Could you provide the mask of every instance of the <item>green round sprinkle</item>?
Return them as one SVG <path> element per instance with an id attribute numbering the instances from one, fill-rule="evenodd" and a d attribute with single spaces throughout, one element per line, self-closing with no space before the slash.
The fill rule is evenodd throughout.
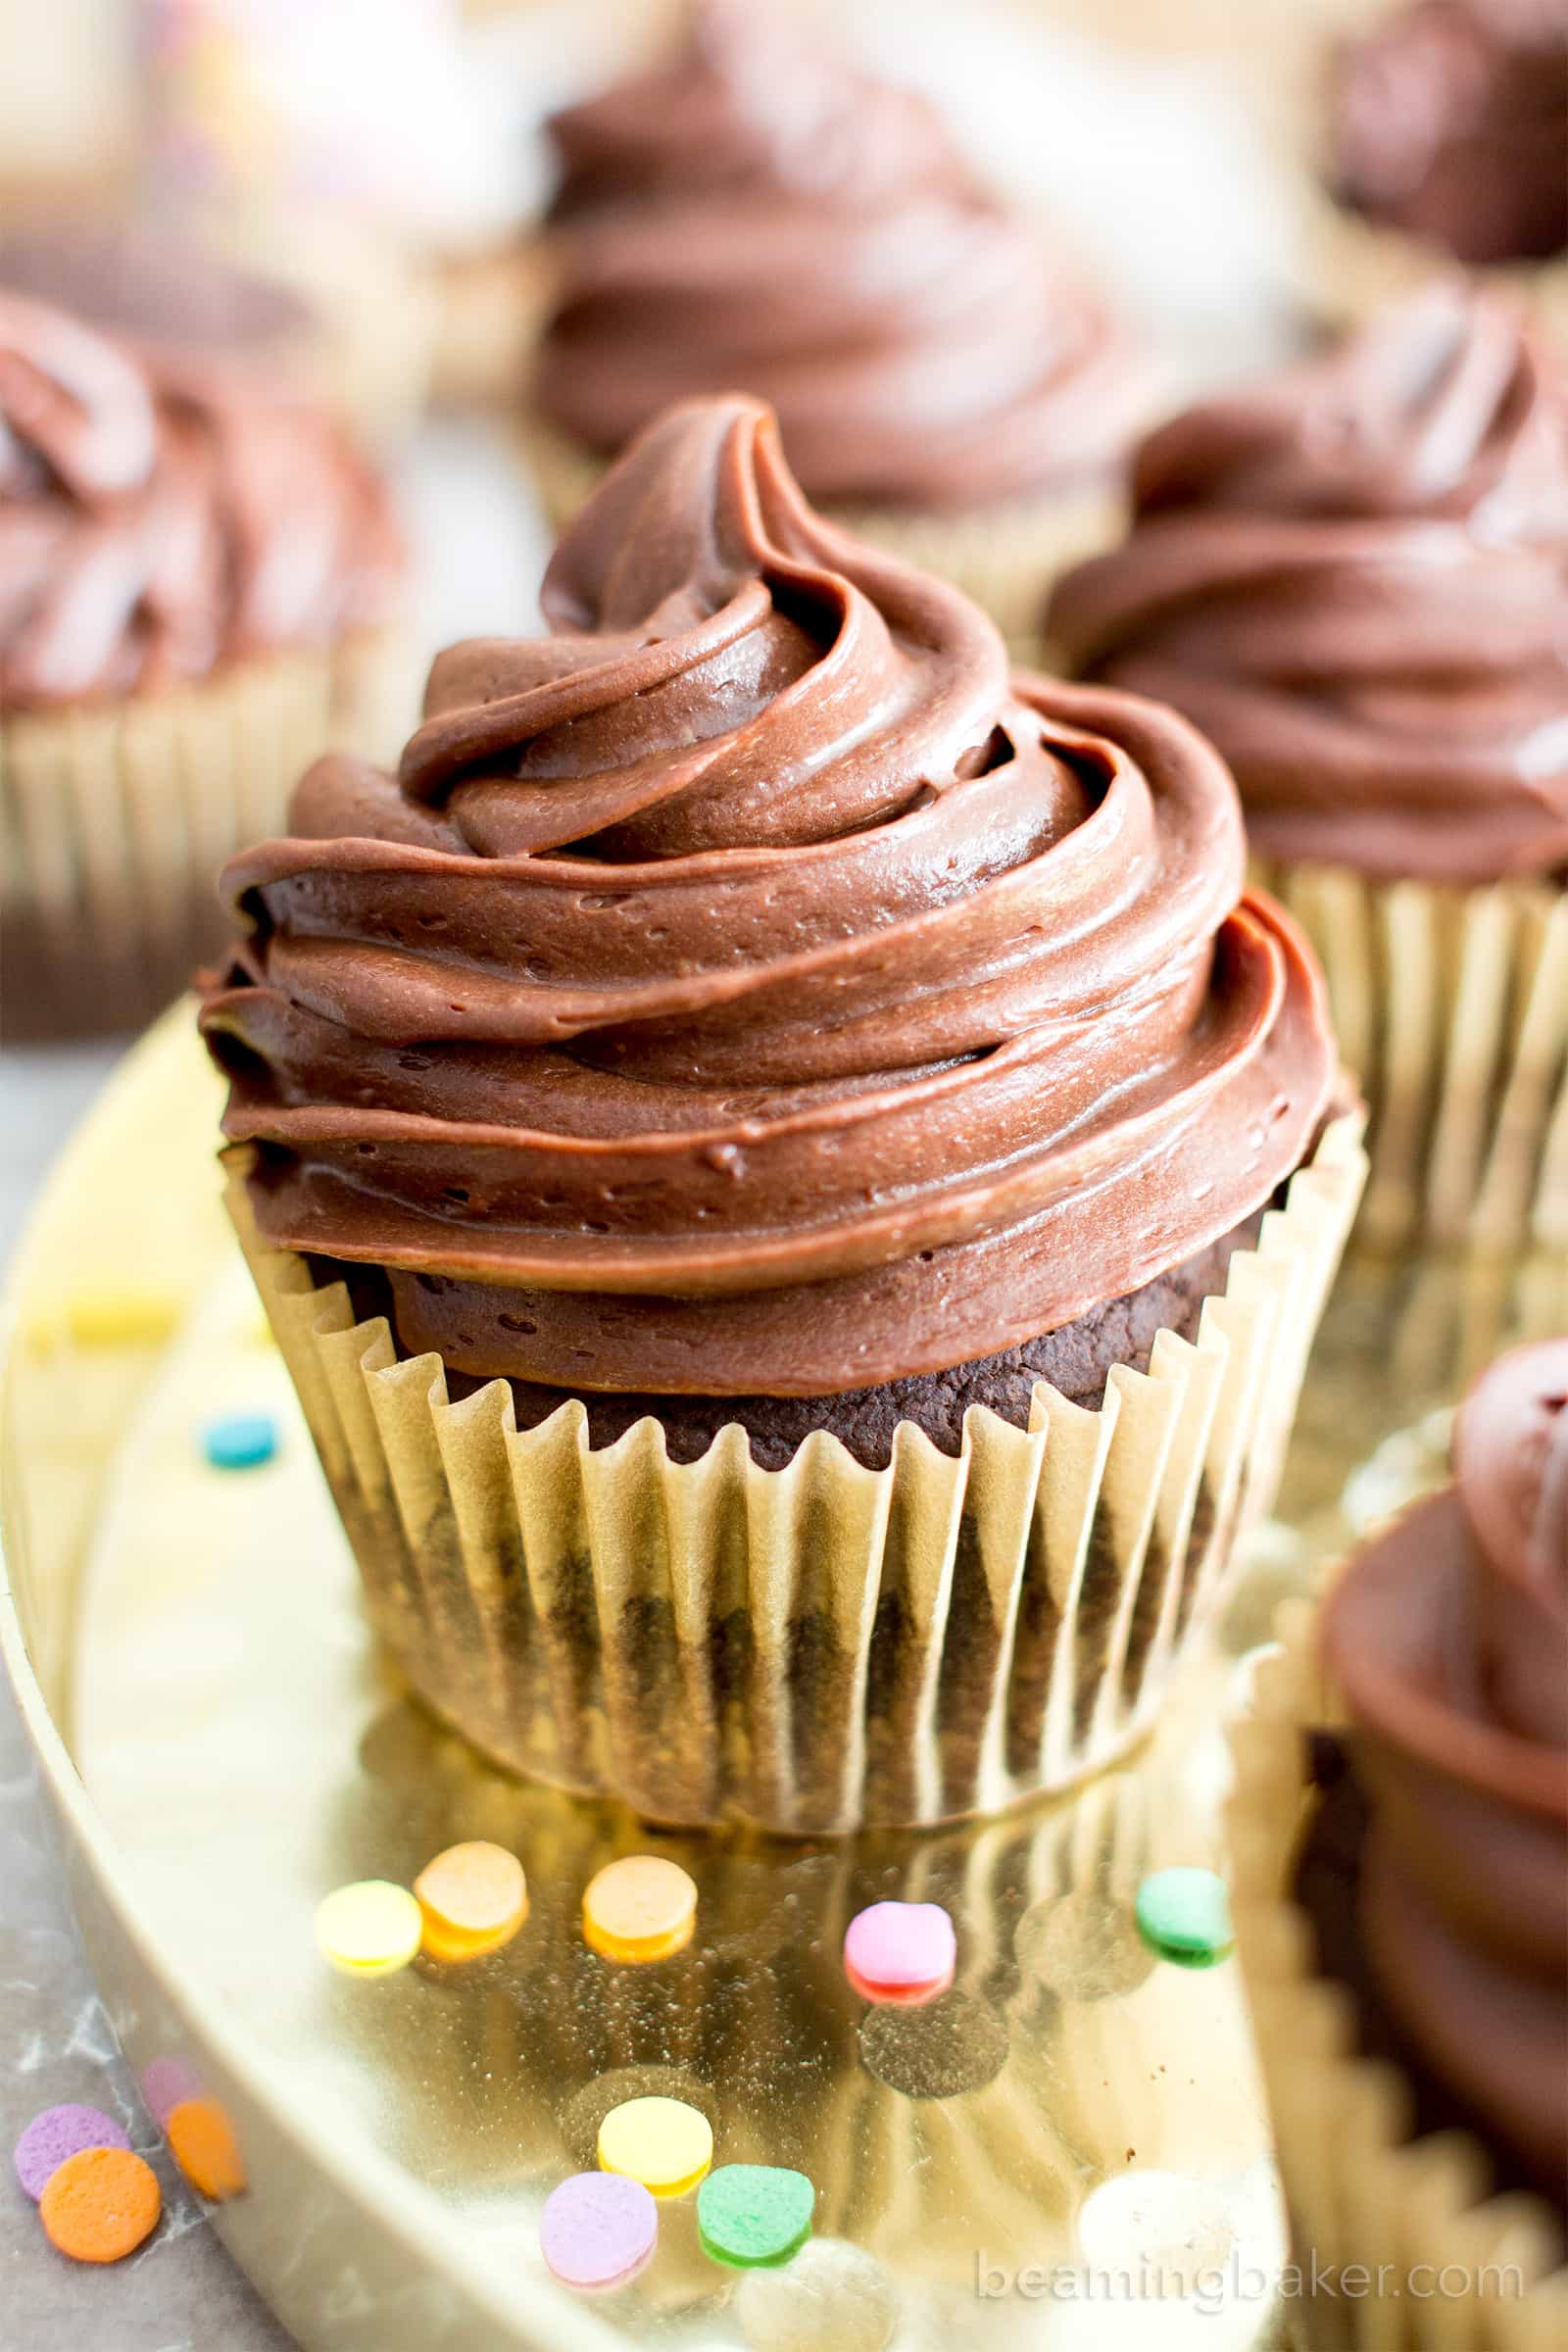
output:
<path id="1" fill-rule="evenodd" d="M 714 2170 L 701 2183 L 696 2204 L 700 2243 L 711 2259 L 735 2268 L 777 2267 L 795 2255 L 809 2235 L 815 2197 L 814 2185 L 804 2174 L 788 2168 L 736 2164 Z"/>
<path id="2" fill-rule="evenodd" d="M 1235 1943 L 1225 1882 L 1209 1869 L 1173 1866 L 1147 1877 L 1138 1889 L 1135 1907 L 1137 1926 L 1146 1944 L 1162 1957 L 1188 1968 L 1208 1968 L 1227 1957 Z"/>

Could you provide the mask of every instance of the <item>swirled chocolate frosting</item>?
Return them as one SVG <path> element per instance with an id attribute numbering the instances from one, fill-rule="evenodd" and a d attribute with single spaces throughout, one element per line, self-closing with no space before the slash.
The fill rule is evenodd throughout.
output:
<path id="1" fill-rule="evenodd" d="M 0 709 L 30 710 L 106 701 L 204 677 L 230 659 L 324 644 L 388 615 L 401 568 L 399 541 L 384 493 L 328 419 L 220 371 L 208 380 L 186 352 L 169 372 L 58 309 L 0 286 Z"/>
<path id="2" fill-rule="evenodd" d="M 1416 0 L 1337 50 L 1330 73 L 1328 177 L 1338 199 L 1372 220 L 1418 237 L 1473 266 L 1546 259 L 1568 249 L 1568 9 L 1563 0 Z"/>
<path id="3" fill-rule="evenodd" d="M 1503 304 L 1444 286 L 1396 308 L 1325 359 L 1196 407 L 1152 434 L 1134 461 L 1135 525 L 1123 546 L 1073 570 L 1055 588 L 1045 624 L 1076 672 L 1172 701 L 1213 739 L 1238 777 L 1252 842 L 1268 856 L 1345 862 L 1377 876 L 1463 882 L 1552 871 L 1568 862 L 1568 397 L 1560 368 Z"/>
<path id="4" fill-rule="evenodd" d="M 244 938 L 204 1014 L 209 1044 L 232 1075 L 225 1132 L 259 1148 L 251 1187 L 262 1233 L 290 1249 L 387 1268 L 404 1348 L 437 1348 L 456 1370 L 589 1390 L 816 1396 L 956 1364 L 1055 1328 L 1232 1231 L 1302 1159 L 1335 1077 L 1319 978 L 1300 941 L 1269 902 L 1241 895 L 1244 850 L 1235 794 L 1217 757 L 1175 715 L 1115 694 L 1011 679 L 996 628 L 956 591 L 866 549 L 811 513 L 784 466 L 773 416 L 735 395 L 677 407 L 638 438 L 565 534 L 544 583 L 549 636 L 460 644 L 438 658 L 397 779 L 343 757 L 320 761 L 298 789 L 292 834 L 233 860 L 223 879 Z"/>
<path id="5" fill-rule="evenodd" d="M 534 395 L 543 414 L 578 442 L 611 454 L 671 400 L 743 386 L 776 408 L 792 468 L 812 498 L 957 511 L 1104 476 L 1126 447 L 1141 392 L 1137 370 L 1106 315 L 1023 220 L 979 184 L 932 109 L 917 96 L 870 81 L 754 6 L 710 3 L 697 10 L 682 53 L 552 120 L 563 177 L 552 215 L 561 291 L 539 357 Z"/>
<path id="6" fill-rule="evenodd" d="M 1358 1878 L 1361 1926 L 1378 1989 L 1420 2056 L 1556 2202 L 1568 2178 L 1568 1338 L 1522 1348 L 1499 1360 L 1471 1393 L 1456 1423 L 1453 1486 L 1404 1516 L 1351 1566 L 1329 1604 L 1323 1633 L 1327 1664 L 1350 1710 L 1356 1770 L 1372 1808 Z"/>

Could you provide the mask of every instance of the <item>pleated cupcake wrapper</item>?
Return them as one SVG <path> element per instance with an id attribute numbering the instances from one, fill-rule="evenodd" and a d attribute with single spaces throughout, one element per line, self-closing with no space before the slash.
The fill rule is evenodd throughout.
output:
<path id="1" fill-rule="evenodd" d="M 199 685 L 128 699 L 110 708 L 0 715 L 0 923 L 6 934 L 8 1028 L 125 1027 L 149 1016 L 185 985 L 196 962 L 221 949 L 225 928 L 216 890 L 218 871 L 230 853 L 283 829 L 287 800 L 307 765 L 334 743 L 373 753 L 392 749 L 410 713 L 402 638 L 391 629 L 365 633 L 332 650 L 245 662 Z"/>
<path id="2" fill-rule="evenodd" d="M 652 1418 L 596 1451 L 577 1400 L 519 1433 L 505 1381 L 452 1403 L 438 1355 L 400 1360 L 385 1317 L 357 1322 L 343 1284 L 317 1284 L 305 1260 L 260 1244 L 244 1183 L 245 1152 L 230 1152 L 229 1205 L 359 1561 L 372 1620 L 417 1692 L 484 1751 L 514 1770 L 579 1790 L 613 1794 L 650 1819 L 700 1826 L 734 1816 L 790 1835 L 943 1821 L 1070 1784 L 1119 1754 L 1152 1718 L 1177 1656 L 1219 1588 L 1240 1537 L 1271 1501 L 1312 1336 L 1364 1179 L 1356 1120 L 1340 1120 L 1203 1308 L 1196 1344 L 1162 1330 L 1145 1374 L 1114 1366 L 1102 1409 L 1087 1411 L 1040 1384 L 1026 1431 L 973 1409 L 956 1458 L 903 1423 L 888 1469 L 865 1469 L 827 1432 L 812 1434 L 784 1470 L 758 1469 L 739 1425 L 727 1425 L 699 1462 L 673 1465 Z"/>
<path id="3" fill-rule="evenodd" d="M 1300 920 L 1322 958 L 1344 1062 L 1358 1077 L 1370 1109 L 1370 1174 L 1361 1232 L 1380 1244 L 1416 1238 L 1505 1250 L 1530 1241 L 1553 1248 L 1568 1243 L 1568 893 L 1553 885 L 1522 882 L 1464 889 L 1407 881 L 1378 883 L 1341 866 L 1263 863 L 1257 876 Z"/>
<path id="4" fill-rule="evenodd" d="M 1127 509 L 1121 491 L 1105 483 L 1029 497 L 962 515 L 821 501 L 819 511 L 829 519 L 889 556 L 952 582 L 991 614 L 1020 666 L 1040 665 L 1043 614 L 1051 583 L 1066 568 L 1119 540 Z M 607 462 L 534 416 L 518 427 L 522 454 L 553 530 L 561 530 L 583 504 L 607 469 Z"/>
<path id="5" fill-rule="evenodd" d="M 1400 2292 L 1321 2295 L 1304 2315 L 1306 2340 L 1357 2352 L 1546 2352 L 1568 2340 L 1568 2274 L 1547 2209 L 1528 2195 L 1487 2196 L 1490 2162 L 1480 2144 L 1460 2131 L 1408 2139 L 1413 2104 L 1397 2068 L 1356 2054 L 1354 2003 L 1347 1989 L 1315 1974 L 1311 1925 L 1293 1897 L 1292 1881 L 1306 1805 L 1303 1741 L 1309 1729 L 1343 1723 L 1343 1707 L 1321 1672 L 1310 1609 L 1298 1602 L 1281 1614 L 1282 1652 L 1259 1672 L 1254 1709 L 1231 1734 L 1237 1776 L 1229 1810 L 1233 1915 L 1294 2236 L 1292 2259 L 1306 2273 L 1315 2255 L 1320 2278 L 1362 2264 Z M 1437 2282 L 1464 2278 L 1469 2290 L 1445 2293 Z"/>
<path id="6" fill-rule="evenodd" d="M 525 238 L 510 237 L 503 246 L 441 257 L 433 267 L 437 312 L 430 391 L 435 405 L 513 413 L 555 294 L 555 274 L 546 239 L 537 233 Z"/>

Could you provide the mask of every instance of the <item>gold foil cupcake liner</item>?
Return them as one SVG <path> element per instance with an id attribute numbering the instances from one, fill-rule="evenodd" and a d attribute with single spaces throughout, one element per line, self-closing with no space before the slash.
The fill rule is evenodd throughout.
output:
<path id="1" fill-rule="evenodd" d="M 1526 2195 L 1487 2196 L 1490 2163 L 1481 2145 L 1460 2131 L 1410 2139 L 1411 2100 L 1396 2068 L 1356 2054 L 1353 2002 L 1345 1988 L 1315 1974 L 1309 1922 L 1291 1894 L 1296 1852 L 1308 1802 L 1302 1742 L 1308 1730 L 1343 1723 L 1343 1709 L 1320 1669 L 1312 1610 L 1300 1601 L 1281 1613 L 1282 1651 L 1259 1669 L 1253 1712 L 1231 1731 L 1237 1776 L 1228 1816 L 1234 1922 L 1295 2241 L 1291 2257 L 1304 2279 L 1327 2280 L 1313 2304 L 1301 2306 L 1306 2340 L 1350 2351 L 1542 2352 L 1568 2339 L 1568 2278 L 1556 2230 L 1544 2204 Z M 1347 2290 L 1348 2271 L 1361 2291 Z"/>
<path id="2" fill-rule="evenodd" d="M 870 505 L 822 502 L 818 510 L 825 517 L 884 554 L 949 580 L 992 616 L 1020 666 L 1040 666 L 1043 613 L 1051 586 L 1061 571 L 1119 541 L 1125 527 L 1126 502 L 1119 488 L 1100 482 L 957 514 L 934 514 Z M 607 462 L 536 417 L 518 427 L 521 452 L 554 533 L 562 530 L 607 471 Z"/>
<path id="3" fill-rule="evenodd" d="M 409 715 L 402 639 L 391 629 L 365 633 L 332 650 L 249 661 L 192 687 L 134 697 L 111 707 L 0 716 L 0 925 L 4 946 L 7 1033 L 130 1028 L 152 1015 L 187 983 L 197 962 L 221 951 L 225 931 L 216 890 L 219 867 L 237 849 L 282 830 L 289 796 L 307 764 L 337 742 L 373 754 L 393 747 Z"/>
<path id="4" fill-rule="evenodd" d="M 1102 1408 L 1090 1412 L 1039 1384 L 1026 1430 L 973 1409 L 956 1458 L 903 1423 L 888 1469 L 869 1471 L 827 1432 L 813 1434 L 783 1470 L 759 1469 L 740 1426 L 729 1424 L 698 1462 L 674 1465 L 653 1418 L 596 1451 L 579 1401 L 519 1432 L 505 1381 L 452 1402 L 437 1354 L 400 1360 L 385 1317 L 357 1322 L 343 1283 L 318 1282 L 305 1259 L 260 1243 L 244 1180 L 246 1152 L 230 1152 L 229 1205 L 359 1562 L 372 1621 L 417 1693 L 477 1746 L 513 1770 L 584 1792 L 611 1793 L 650 1819 L 698 1826 L 732 1818 L 796 1836 L 957 1818 L 1076 1782 L 1121 1753 L 1149 1725 L 1246 1532 L 1271 1502 L 1312 1336 L 1362 1188 L 1358 1119 L 1337 1120 L 1203 1309 L 1195 1343 L 1161 1330 L 1145 1373 L 1113 1366 Z"/>
<path id="5" fill-rule="evenodd" d="M 1547 883 L 1516 882 L 1464 890 L 1410 881 L 1377 882 L 1342 866 L 1261 863 L 1257 876 L 1303 924 L 1323 963 L 1344 1064 L 1357 1075 L 1370 1111 L 1370 1174 L 1361 1231 L 1379 1245 L 1424 1240 L 1490 1250 L 1568 1243 L 1568 892 Z"/>

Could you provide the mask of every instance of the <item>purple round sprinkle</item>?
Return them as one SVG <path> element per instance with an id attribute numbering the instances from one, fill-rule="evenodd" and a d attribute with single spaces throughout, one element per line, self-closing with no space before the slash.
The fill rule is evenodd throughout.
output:
<path id="1" fill-rule="evenodd" d="M 539 2229 L 541 2250 L 550 2272 L 564 2284 L 587 2291 L 612 2288 L 629 2280 L 648 2261 L 658 2240 L 658 2205 L 648 2188 L 628 2176 L 591 2171 L 572 2176 L 553 2189 L 542 2210 Z"/>
<path id="2" fill-rule="evenodd" d="M 140 2085 L 143 2100 L 161 2129 L 165 2128 L 174 2107 L 205 2094 L 206 2086 L 202 2077 L 188 2060 L 176 2055 L 153 2059 L 141 2075 Z"/>
<path id="3" fill-rule="evenodd" d="M 52 2107 L 33 2117 L 16 2145 L 14 2160 L 19 2180 L 26 2195 L 36 2204 L 53 2174 L 70 2156 L 91 2148 L 128 2149 L 130 2143 L 122 2128 L 113 2118 L 87 2105 L 69 2103 Z"/>

